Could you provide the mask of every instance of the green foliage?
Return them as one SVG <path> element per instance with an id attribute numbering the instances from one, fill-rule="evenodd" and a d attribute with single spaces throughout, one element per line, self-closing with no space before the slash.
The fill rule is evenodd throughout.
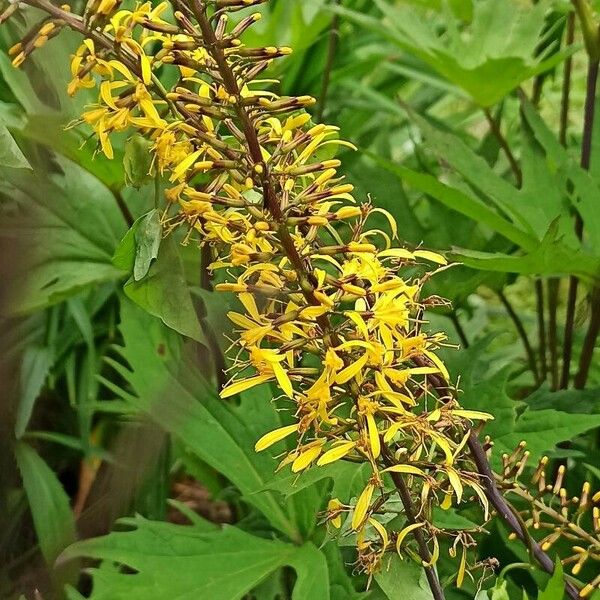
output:
<path id="1" fill-rule="evenodd" d="M 344 461 L 298 474 L 277 467 L 282 443 L 270 452 L 255 454 L 254 443 L 267 431 L 289 424 L 293 417 L 267 384 L 226 402 L 217 396 L 223 358 L 233 332 L 226 315 L 232 303 L 208 287 L 197 247 L 182 247 L 176 235 L 164 236 L 160 203 L 167 178 L 151 179 L 147 139 L 115 136 L 113 162 L 98 155 L 85 127 L 64 127 L 95 99 L 85 91 L 76 101 L 66 96 L 69 57 L 78 45 L 77 35 L 64 32 L 15 71 L 5 51 L 33 22 L 30 15 L 0 28 L 0 239 L 8 255 L 0 332 L 17 381 L 6 395 L 15 408 L 7 419 L 6 488 L 0 496 L 11 526 L 0 533 L 0 546 L 11 545 L 6 565 L 0 565 L 0 597 L 19 598 L 27 570 L 45 564 L 53 584 L 41 591 L 51 599 L 69 582 L 67 597 L 80 600 L 86 596 L 76 586 L 80 559 L 93 559 L 90 598 L 98 600 L 184 598 L 264 600 L 383 600 L 425 600 L 432 597 L 420 563 L 391 553 L 371 582 L 355 572 L 354 536 L 344 524 L 338 537 L 320 525 L 330 497 L 348 502 L 363 490 L 368 474 Z M 600 368 L 595 354 L 587 390 L 553 390 L 552 352 L 562 355 L 567 276 L 577 276 L 582 283 L 574 329 L 574 360 L 578 361 L 593 302 L 585 294 L 600 280 L 600 126 L 594 125 L 591 170 L 580 167 L 584 56 L 579 31 L 574 46 L 566 47 L 564 35 L 569 3 L 480 0 L 343 0 L 275 0 L 257 7 L 264 19 L 246 37 L 249 46 L 291 45 L 295 51 L 264 75 L 282 76 L 282 93 L 321 96 L 333 18 L 340 27 L 323 114 L 361 149 L 342 155 L 346 177 L 358 187 L 356 197 L 392 212 L 406 245 L 442 249 L 462 264 L 436 276 L 427 289 L 453 301 L 453 309 L 437 308 L 426 317 L 464 347 L 448 350 L 447 361 L 465 407 L 494 414 L 482 432 L 494 441 L 492 465 L 525 440 L 533 463 L 545 454 L 569 464 L 566 487 L 579 490 L 586 476 L 599 480 Z M 102 524 L 104 535 L 76 542 L 74 506 L 94 513 L 105 470 L 122 469 L 129 427 L 139 423 L 164 439 L 164 448 L 149 466 L 138 456 L 141 485 L 132 483 L 114 517 L 123 517 L 108 534 L 111 521 Z M 456 590 L 456 565 L 443 545 L 437 566 L 448 600 L 563 599 L 561 562 L 551 579 L 533 566 L 494 574 L 477 570 Z M 486 526 L 485 549 L 469 554 L 469 566 L 497 554 L 501 568 L 530 557 L 506 544 L 496 518 Z M 576 51 L 566 145 L 559 140 L 562 60 Z M 439 526 L 468 531 L 481 520 L 467 501 L 449 511 L 435 511 Z M 521 335 L 495 293 L 508 297 L 531 347 L 542 385 L 526 370 Z M 549 280 L 560 279 L 555 340 L 549 339 Z M 228 508 L 231 525 L 219 525 L 210 510 L 220 503 Z M 573 228 L 574 214 L 580 215 L 584 233 L 580 241 Z M 507 146 L 515 159 L 523 184 L 507 158 Z M 541 314 L 535 296 L 539 281 L 543 292 Z M 594 567 L 586 566 L 580 576 L 589 580 Z M 191 525 L 174 525 L 183 513 Z M 373 228 L 388 228 L 382 215 Z M 170 501 L 181 513 L 166 513 Z M 541 85 L 539 103 L 532 91 Z"/>
<path id="2" fill-rule="evenodd" d="M 74 519 L 69 504 L 69 499 L 54 473 L 37 453 L 28 444 L 20 443 L 15 447 L 15 455 L 23 480 L 24 488 L 27 495 L 42 554 L 47 563 L 52 565 L 61 552 L 76 539 Z"/>
<path id="3" fill-rule="evenodd" d="M 132 527 L 132 531 L 112 533 L 105 537 L 88 540 L 72 545 L 63 555 L 63 559 L 78 557 L 90 557 L 105 560 L 100 568 L 93 570 L 94 591 L 90 597 L 96 600 L 114 600 L 159 598 L 168 590 L 173 598 L 210 598 L 216 600 L 230 600 L 241 597 L 278 569 L 285 565 L 293 567 L 298 577 L 292 596 L 293 600 L 329 599 L 327 565 L 322 554 L 311 544 L 296 546 L 253 536 L 232 526 L 216 531 L 213 525 L 199 522 L 190 526 L 178 526 L 166 523 L 150 521 L 138 517 L 121 521 L 121 525 Z M 135 570 L 134 574 L 124 572 L 118 565 L 123 565 Z"/>

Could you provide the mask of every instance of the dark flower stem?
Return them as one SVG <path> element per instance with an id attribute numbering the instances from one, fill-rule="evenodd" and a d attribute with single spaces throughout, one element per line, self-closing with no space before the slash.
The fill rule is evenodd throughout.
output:
<path id="1" fill-rule="evenodd" d="M 508 143 L 501 130 L 500 125 L 488 108 L 484 108 L 483 111 L 492 133 L 497 140 L 507 159 L 514 175 L 517 187 L 520 188 L 522 184 L 522 173 L 519 165 Z"/>
<path id="2" fill-rule="evenodd" d="M 540 363 L 539 374 L 540 381 L 545 381 L 548 372 L 547 359 L 546 357 L 547 345 L 545 315 L 544 288 L 543 283 L 541 279 L 536 279 L 535 283 L 536 301 L 537 320 L 538 328 L 539 352 Z"/>
<path id="3" fill-rule="evenodd" d="M 592 139 L 595 112 L 595 103 L 599 66 L 599 60 L 590 58 L 588 64 L 583 134 L 581 152 L 581 167 L 588 171 L 591 161 Z M 570 276 L 563 348 L 563 364 L 560 385 L 560 389 L 568 389 L 573 346 L 575 314 L 579 281 L 576 277 Z M 586 383 L 592 356 L 598 332 L 596 323 L 600 316 L 593 314 L 583 347 L 577 379 L 578 385 L 584 387 Z M 583 236 L 583 220 L 578 212 L 575 218 L 575 233 L 580 240 Z M 593 312 L 600 311 L 599 307 L 593 307 Z"/>
<path id="4" fill-rule="evenodd" d="M 390 472 L 391 477 L 397 490 L 404 509 L 404 513 L 409 524 L 413 524 L 418 523 L 409 490 L 405 483 L 401 473 Z M 424 569 L 434 600 L 445 600 L 445 595 L 434 566 L 424 567 Z M 431 557 L 423 532 L 421 528 L 417 528 L 411 532 L 417 544 L 420 558 L 425 563 L 430 563 Z M 383 462 L 388 466 L 394 465 L 395 463 L 386 446 L 382 444 L 382 454 Z"/>
<path id="5" fill-rule="evenodd" d="M 557 390 L 559 386 L 559 379 L 560 375 L 558 358 L 559 352 L 558 326 L 557 317 L 560 286 L 560 279 L 554 278 L 548 281 L 547 286 L 548 308 L 548 341 L 550 360 L 551 385 L 553 390 Z M 567 139 L 569 119 L 571 85 L 573 60 L 571 54 L 564 62 L 560 114 L 559 141 L 563 147 L 567 148 Z M 574 43 L 575 29 L 575 12 L 571 12 L 568 17 L 565 45 L 568 49 Z"/>
<path id="6" fill-rule="evenodd" d="M 329 34 L 327 57 L 325 67 L 323 73 L 321 89 L 318 107 L 315 115 L 317 122 L 322 122 L 326 104 L 331 78 L 332 71 L 335 60 L 336 53 L 339 40 L 339 28 L 340 18 L 338 13 L 335 13 L 332 18 Z M 333 5 L 340 5 L 342 0 L 333 0 Z"/>
<path id="7" fill-rule="evenodd" d="M 455 310 L 451 310 L 453 311 L 449 314 L 449 318 L 453 325 L 456 331 L 461 343 L 463 348 L 469 348 L 470 344 L 465 331 L 461 323 Z"/>
<path id="8" fill-rule="evenodd" d="M 506 501 L 496 483 L 495 476 L 482 445 L 475 431 L 471 428 L 468 444 L 469 449 L 486 492 L 486 496 L 491 504 L 505 523 L 527 547 L 534 558 L 545 571 L 552 574 L 555 567 L 554 562 L 542 548 L 531 537 L 527 529 L 520 521 L 511 505 Z M 437 396 L 441 399 L 449 400 L 454 396 L 454 392 L 441 375 L 428 375 L 429 381 Z M 577 588 L 566 579 L 564 583 L 566 595 L 572 600 L 576 600 L 580 598 Z M 416 356 L 414 361 L 417 366 L 431 366 L 424 360 Z"/>
<path id="9" fill-rule="evenodd" d="M 540 376 L 537 368 L 537 364 L 535 354 L 530 342 L 524 326 L 519 316 L 502 290 L 496 292 L 505 309 L 513 322 L 524 347 L 527 356 L 529 367 L 534 377 L 536 384 L 540 384 Z"/>

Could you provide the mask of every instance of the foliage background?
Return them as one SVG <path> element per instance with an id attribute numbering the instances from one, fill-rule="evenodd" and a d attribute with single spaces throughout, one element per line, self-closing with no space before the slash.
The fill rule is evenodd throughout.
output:
<path id="1" fill-rule="evenodd" d="M 285 423 L 285 414 L 274 411 L 266 389 L 243 394 L 239 402 L 225 403 L 216 395 L 230 328 L 224 316 L 229 307 L 206 286 L 201 253 L 172 236 L 162 240 L 156 204 L 162 182 L 148 181 L 145 149 L 139 140 L 118 139 L 113 162 L 97 154 L 85 128 L 64 128 L 92 98 L 66 96 L 69 58 L 78 38 L 65 32 L 16 71 L 5 50 L 27 30 L 26 16 L 0 27 L 0 192 L 2 268 L 2 439 L 0 539 L 0 597 L 60 597 L 106 599 L 157 598 L 266 599 L 429 598 L 418 565 L 395 560 L 370 583 L 352 573 L 352 540 L 333 541 L 318 523 L 330 495 L 350 498 L 364 483 L 352 465 L 338 464 L 296 477 L 275 470 L 276 456 L 256 455 L 251 448 L 262 433 Z M 276 64 L 283 94 L 310 94 L 321 99 L 315 110 L 359 147 L 357 152 L 343 151 L 345 175 L 359 188 L 356 195 L 390 211 L 399 221 L 401 238 L 410 244 L 445 250 L 462 263 L 437 279 L 431 292 L 450 299 L 454 308 L 429 315 L 433 328 L 443 328 L 461 349 L 446 353 L 454 377 L 460 377 L 463 405 L 492 412 L 497 419 L 485 430 L 495 441 L 495 461 L 524 439 L 535 460 L 545 453 L 569 466 L 568 487 L 574 491 L 587 479 L 599 487 L 600 363 L 594 359 L 586 390 L 558 390 L 548 333 L 548 305 L 540 312 L 540 298 L 559 280 L 556 352 L 560 351 L 565 314 L 566 276 L 579 275 L 584 285 L 576 315 L 574 365 L 577 361 L 592 306 L 588 295 L 600 271 L 600 212 L 596 207 L 600 183 L 600 124 L 594 130 L 592 163 L 588 174 L 578 167 L 586 66 L 579 35 L 570 51 L 564 44 L 569 2 L 492 1 L 272 0 L 247 41 L 253 45 L 292 45 L 295 54 Z M 497 557 L 501 567 L 457 591 L 451 583 L 457 567 L 445 557 L 438 566 L 449 599 L 523 597 L 562 598 L 561 586 L 527 564 L 526 552 L 508 539 L 502 525 L 493 521 L 482 542 L 479 558 Z M 558 142 L 564 59 L 573 51 L 572 91 L 565 151 Z M 577 198 L 587 234 L 582 245 L 572 232 L 573 198 Z M 458 528 L 470 522 L 468 512 L 451 515 Z M 537 107 L 519 97 L 535 95 L 536 86 L 543 86 Z M 507 143 L 518 164 L 512 170 L 502 142 Z M 517 565 L 497 579 L 500 568 Z M 80 566 L 94 567 L 81 576 Z"/>

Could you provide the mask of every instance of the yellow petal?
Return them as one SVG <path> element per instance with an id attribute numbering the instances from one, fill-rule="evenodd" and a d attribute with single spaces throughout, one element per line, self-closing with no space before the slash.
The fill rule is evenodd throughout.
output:
<path id="1" fill-rule="evenodd" d="M 382 472 L 392 472 L 411 475 L 416 475 L 422 477 L 426 477 L 426 473 L 419 468 L 412 465 L 404 464 L 399 464 L 387 468 Z"/>
<path id="2" fill-rule="evenodd" d="M 384 551 L 389 544 L 389 539 L 387 531 L 384 526 L 373 518 L 369 518 L 368 523 L 373 526 L 380 536 L 382 540 L 382 544 Z"/>
<path id="3" fill-rule="evenodd" d="M 400 248 L 394 248 L 387 250 L 378 253 L 378 257 L 381 258 L 391 257 L 396 258 L 408 260 L 414 260 L 414 254 L 408 250 Z"/>
<path id="4" fill-rule="evenodd" d="M 360 496 L 355 507 L 352 522 L 352 529 L 358 530 L 364 521 L 366 515 L 371 502 L 371 499 L 374 491 L 374 487 L 372 484 L 368 484 L 363 491 Z"/>
<path id="5" fill-rule="evenodd" d="M 473 420 L 482 420 L 486 421 L 488 420 L 492 420 L 495 418 L 490 414 L 485 412 L 469 410 L 458 409 L 456 410 L 452 410 L 451 413 L 458 416 Z"/>
<path id="6" fill-rule="evenodd" d="M 291 381 L 286 372 L 279 362 L 272 362 L 271 365 L 275 376 L 279 385 L 282 390 L 288 397 L 293 398 L 294 390 Z"/>
<path id="7" fill-rule="evenodd" d="M 402 530 L 398 535 L 396 542 L 396 549 L 399 555 L 402 556 L 400 551 L 401 545 L 404 540 L 408 534 L 424 525 L 423 523 L 414 523 L 409 525 Z"/>
<path id="8" fill-rule="evenodd" d="M 302 452 L 299 455 L 294 461 L 292 465 L 292 471 L 295 473 L 299 472 L 305 469 L 318 457 L 322 450 L 322 444 L 318 444 L 313 446 Z"/>
<path id="9" fill-rule="evenodd" d="M 349 453 L 355 446 L 357 442 L 350 441 L 338 445 L 329 450 L 322 455 L 319 459 L 317 463 L 318 466 L 323 466 L 341 459 Z"/>
<path id="10" fill-rule="evenodd" d="M 425 250 L 414 250 L 414 256 L 417 257 L 422 258 L 431 262 L 443 265 L 447 265 L 448 263 L 445 257 L 437 253 Z"/>
<path id="11" fill-rule="evenodd" d="M 369 444 L 371 449 L 372 455 L 374 459 L 378 458 L 381 452 L 381 448 L 379 434 L 375 420 L 373 414 L 367 414 L 366 417 L 368 429 L 369 439 Z"/>
<path id="12" fill-rule="evenodd" d="M 201 151 L 197 150 L 191 154 L 186 157 L 183 161 L 181 161 L 173 171 L 169 181 L 173 182 L 181 178 L 197 159 L 201 155 Z"/>
<path id="13" fill-rule="evenodd" d="M 274 444 L 282 440 L 286 437 L 298 430 L 298 423 L 293 425 L 287 426 L 279 428 L 268 433 L 261 437 L 255 444 L 255 451 L 258 452 L 262 451 Z"/>
<path id="14" fill-rule="evenodd" d="M 461 587 L 464 580 L 465 573 L 466 569 L 466 550 L 464 545 L 462 549 L 462 554 L 460 564 L 456 581 L 456 585 L 459 589 Z"/>
<path id="15" fill-rule="evenodd" d="M 354 362 L 344 369 L 337 374 L 335 378 L 335 383 L 342 384 L 347 382 L 358 374 L 362 369 L 365 365 L 368 359 L 366 352 L 361 358 Z"/>
<path id="16" fill-rule="evenodd" d="M 460 503 L 462 497 L 463 491 L 463 486 L 458 473 L 452 468 L 448 468 L 447 471 L 450 483 L 456 495 L 457 499 L 457 504 Z"/>
<path id="17" fill-rule="evenodd" d="M 151 66 L 149 58 L 143 53 L 141 53 L 140 58 L 142 74 L 142 78 L 143 82 L 147 85 L 151 83 L 152 75 Z"/>
<path id="18" fill-rule="evenodd" d="M 258 375 L 242 380 L 233 382 L 224 388 L 220 393 L 220 397 L 224 399 L 233 396 L 253 387 L 261 384 L 272 379 L 271 375 Z"/>

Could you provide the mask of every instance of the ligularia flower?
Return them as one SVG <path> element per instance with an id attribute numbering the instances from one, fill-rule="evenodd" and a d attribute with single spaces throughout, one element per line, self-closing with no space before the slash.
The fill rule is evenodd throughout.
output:
<path id="1" fill-rule="evenodd" d="M 80 118 L 94 129 L 101 153 L 113 158 L 112 135 L 135 129 L 152 142 L 153 170 L 169 180 L 163 220 L 166 231 L 185 226 L 188 238 L 212 250 L 212 270 L 227 280 L 215 289 L 238 296 L 240 310 L 228 314 L 237 333 L 232 378 L 220 393 L 223 399 L 260 386 L 266 402 L 271 400 L 270 383 L 290 410 L 290 423 L 256 440 L 256 452 L 275 446 L 282 455 L 281 465 L 297 474 L 309 468 L 329 468 L 339 460 L 367 468 L 358 497 L 331 500 L 326 514 L 332 528 L 356 539 L 358 567 L 372 574 L 388 551 L 415 556 L 415 543 L 421 562 L 430 570 L 440 554 L 439 536 L 447 536 L 465 547 L 473 543 L 468 532 L 445 531 L 432 521 L 434 507 L 445 509 L 474 497 L 488 513 L 484 489 L 465 449 L 471 424 L 492 418 L 486 413 L 463 410 L 451 395 L 440 399 L 430 392 L 430 382 L 450 379 L 438 352 L 446 340 L 445 334 L 426 330 L 425 310 L 441 300 L 425 296 L 424 285 L 437 270 L 446 268 L 446 259 L 435 252 L 399 246 L 397 223 L 389 213 L 352 197 L 353 187 L 338 172 L 340 161 L 331 157 L 339 146 L 353 146 L 340 139 L 336 127 L 315 123 L 305 109 L 313 104 L 313 97 L 279 97 L 271 80 L 258 79 L 274 59 L 290 54 L 289 47 L 248 48 L 239 37 L 260 18 L 260 12 L 233 19 L 230 14 L 264 0 L 196 0 L 138 4 L 134 10 L 120 9 L 117 1 L 104 1 L 92 5 L 83 19 L 39 0 L 50 16 L 38 32 L 11 51 L 18 66 L 37 43 L 62 25 L 91 32 L 73 56 L 70 94 L 82 88 L 97 88 L 97 101 Z M 157 71 L 169 71 L 170 90 L 162 87 Z M 464 551 L 458 578 L 462 581 L 466 561 Z"/>

